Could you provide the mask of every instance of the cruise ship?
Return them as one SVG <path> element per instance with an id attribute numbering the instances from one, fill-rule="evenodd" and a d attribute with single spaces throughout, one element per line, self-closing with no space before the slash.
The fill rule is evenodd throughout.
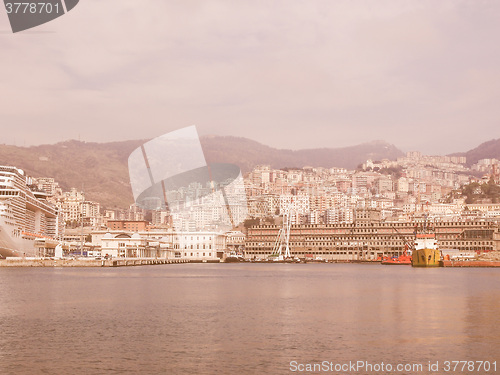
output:
<path id="1" fill-rule="evenodd" d="M 49 239 L 57 237 L 59 220 L 56 207 L 47 201 L 47 193 L 39 190 L 32 186 L 31 178 L 27 177 L 22 170 L 12 166 L 0 166 L 0 258 L 13 257 L 31 257 L 40 255 L 35 246 L 35 239 Z"/>

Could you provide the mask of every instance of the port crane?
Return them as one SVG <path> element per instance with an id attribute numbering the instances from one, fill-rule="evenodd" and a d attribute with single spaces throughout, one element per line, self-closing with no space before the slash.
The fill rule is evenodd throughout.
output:
<path id="1" fill-rule="evenodd" d="M 391 226 L 393 230 L 397 233 L 400 239 L 402 239 L 405 244 L 406 248 L 406 250 L 410 250 L 412 253 L 415 249 L 415 243 L 412 241 L 407 240 L 403 235 L 395 226 Z M 425 219 L 419 227 L 418 222 L 415 226 L 415 233 L 414 231 L 415 235 L 420 227 L 421 232 L 422 231 L 426 233 L 433 230 L 432 226 L 428 223 L 427 216 L 426 214 Z"/>
<path id="2" fill-rule="evenodd" d="M 392 226 L 391 226 L 393 230 L 397 233 L 398 237 L 404 242 L 406 249 L 405 247 L 405 252 L 408 250 L 412 251 L 416 248 L 415 247 L 414 243 L 407 240 L 403 235 L 396 227 Z"/>

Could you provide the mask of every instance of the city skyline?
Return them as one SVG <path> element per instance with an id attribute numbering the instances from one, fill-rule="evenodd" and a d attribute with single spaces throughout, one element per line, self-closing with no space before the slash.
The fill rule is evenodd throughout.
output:
<path id="1" fill-rule="evenodd" d="M 283 1 L 271 3 L 245 1 L 234 5 L 224 2 L 177 4 L 145 1 L 141 7 L 129 0 L 114 1 L 103 4 L 84 3 L 66 16 L 27 32 L 11 35 L 6 12 L 0 12 L 0 47 L 7 57 L 0 62 L 3 75 L 0 85 L 0 124 L 8 131 L 0 134 L 0 143 L 22 145 L 51 144 L 70 139 L 98 142 L 153 138 L 170 131 L 195 124 L 201 135 L 241 136 L 279 149 L 338 148 L 382 139 L 405 151 L 415 150 L 438 155 L 469 150 L 490 139 L 498 137 L 498 112 L 495 99 L 500 93 L 500 54 L 491 35 L 498 35 L 500 26 L 496 22 L 500 4 L 491 3 L 471 4 L 463 1 L 423 2 L 412 1 L 357 4 L 350 1 L 328 2 Z"/>
<path id="2" fill-rule="evenodd" d="M 3 0 L 0 15 L 0 374 L 105 374 L 110 372 L 157 374 L 281 374 L 289 372 L 372 373 L 493 373 L 499 366 L 500 256 L 500 55 L 500 1 L 442 0 L 196 0 L 158 1 Z"/>

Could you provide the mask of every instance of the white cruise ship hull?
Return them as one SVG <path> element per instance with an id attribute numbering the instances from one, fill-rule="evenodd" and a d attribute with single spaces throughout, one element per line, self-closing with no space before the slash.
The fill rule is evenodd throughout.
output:
<path id="1" fill-rule="evenodd" d="M 36 256 L 35 240 L 55 238 L 58 234 L 58 212 L 54 205 L 47 201 L 47 193 L 38 189 L 32 182 L 31 178 L 26 177 L 23 171 L 15 167 L 9 166 L 0 166 L 0 254 L 1 258 L 10 257 Z"/>
<path id="2" fill-rule="evenodd" d="M 36 255 L 34 240 L 21 237 L 14 237 L 12 234 L 12 227 L 8 225 L 0 219 L 0 258 L 13 257 L 32 257 Z"/>

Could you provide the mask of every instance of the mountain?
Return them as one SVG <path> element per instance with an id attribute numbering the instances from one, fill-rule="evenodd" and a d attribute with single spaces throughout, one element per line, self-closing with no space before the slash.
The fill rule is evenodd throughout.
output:
<path id="1" fill-rule="evenodd" d="M 466 162 L 468 166 L 475 164 L 482 159 L 489 159 L 491 158 L 500 159 L 500 139 L 495 139 L 488 141 L 481 144 L 477 147 L 473 149 L 466 152 L 453 154 L 450 156 L 466 156 L 467 160 Z"/>
<path id="2" fill-rule="evenodd" d="M 228 162 L 236 164 L 245 172 L 250 171 L 255 165 L 266 164 L 274 168 L 314 166 L 315 167 L 340 167 L 350 169 L 354 169 L 361 163 L 369 159 L 375 160 L 388 159 L 393 160 L 405 154 L 394 146 L 383 141 L 375 141 L 354 146 L 339 148 L 327 148 L 298 150 L 276 149 L 245 138 L 233 137 L 207 136 L 200 139 L 208 162 Z"/>
<path id="3" fill-rule="evenodd" d="M 134 202 L 129 182 L 127 160 L 131 152 L 148 140 L 140 140 L 105 143 L 92 143 L 72 140 L 51 145 L 24 147 L 0 145 L 0 165 L 12 165 L 25 170 L 26 174 L 33 177 L 53 177 L 65 191 L 73 187 L 84 189 L 87 199 L 99 202 L 104 206 L 110 208 L 125 208 Z M 323 167 L 340 167 L 352 169 L 366 160 L 394 159 L 404 154 L 394 146 L 382 141 L 377 141 L 349 147 L 296 150 L 288 150 L 276 149 L 245 138 L 224 136 L 208 136 L 200 138 L 207 162 L 223 162 L 236 164 L 246 173 L 258 164 L 268 164 L 275 168 L 312 166 Z"/>
<path id="4" fill-rule="evenodd" d="M 24 170 L 26 175 L 34 177 L 53 177 L 65 191 L 73 187 L 84 190 L 87 199 L 99 202 L 107 207 L 126 207 L 133 202 L 129 180 L 127 163 L 128 157 L 132 150 L 138 147 L 144 141 L 131 141 L 107 143 L 87 143 L 72 140 L 51 145 L 46 145 L 27 147 L 21 147 L 0 145 L 0 165 L 12 165 Z"/>

